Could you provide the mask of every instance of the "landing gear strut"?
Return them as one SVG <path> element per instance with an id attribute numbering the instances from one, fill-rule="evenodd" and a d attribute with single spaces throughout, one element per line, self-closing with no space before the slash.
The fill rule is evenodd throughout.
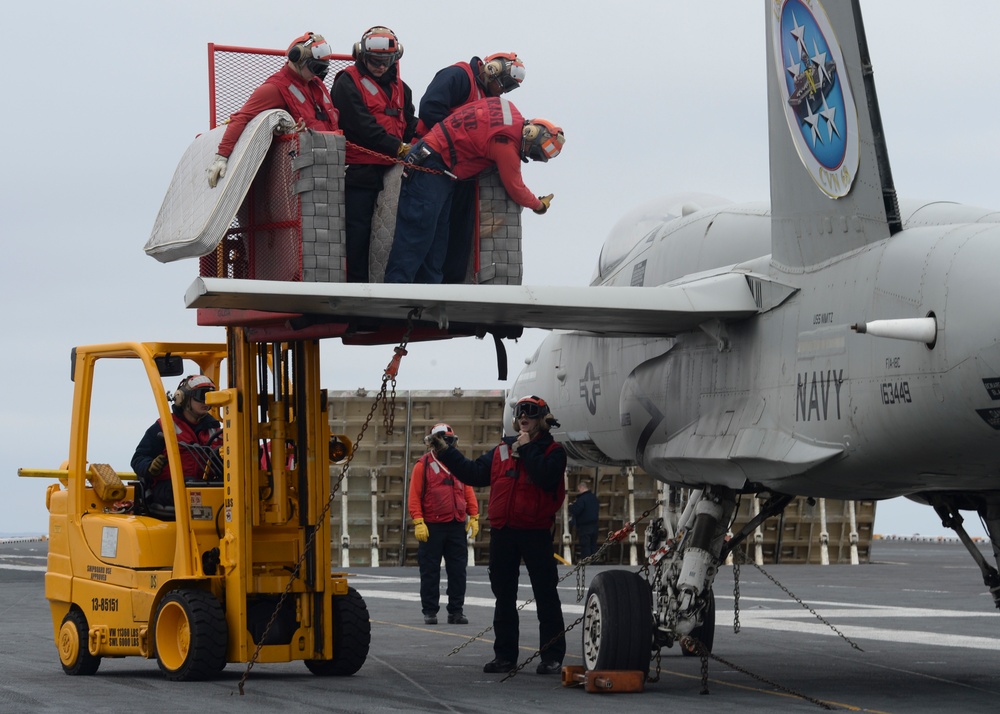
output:
<path id="1" fill-rule="evenodd" d="M 963 527 L 964 520 L 953 500 L 945 497 L 936 497 L 928 500 L 942 519 L 942 525 L 953 530 L 972 556 L 982 573 L 984 583 L 988 588 L 993 598 L 995 606 L 1000 610 L 1000 572 L 986 561 L 986 559 Z M 979 505 L 978 510 L 983 519 L 990 537 L 995 560 L 1000 566 L 1000 502 L 986 501 Z"/>

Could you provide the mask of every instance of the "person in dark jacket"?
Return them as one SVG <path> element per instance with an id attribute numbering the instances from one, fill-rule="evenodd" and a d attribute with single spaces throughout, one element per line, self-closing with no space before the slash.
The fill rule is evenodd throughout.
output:
<path id="1" fill-rule="evenodd" d="M 150 491 L 150 503 L 165 507 L 174 505 L 171 471 L 166 452 L 165 427 L 174 429 L 180 446 L 182 478 L 186 480 L 220 480 L 222 476 L 222 464 L 216 451 L 222 442 L 221 423 L 210 413 L 205 394 L 216 389 L 211 379 L 204 375 L 191 375 L 182 380 L 173 394 L 172 424 L 166 427 L 158 420 L 149 427 L 137 446 L 131 461 L 131 467 L 144 487 Z"/>
<path id="2" fill-rule="evenodd" d="M 591 491 L 589 481 L 581 480 L 578 484 L 578 495 L 574 502 L 568 506 L 571 522 L 575 527 L 580 548 L 580 559 L 582 560 L 594 554 L 597 549 L 597 540 L 599 509 L 599 504 L 595 494 Z"/>
<path id="3" fill-rule="evenodd" d="M 405 156 L 416 128 L 416 119 L 411 90 L 401 79 L 398 62 L 403 53 L 403 47 L 394 33 L 386 27 L 377 26 L 366 31 L 352 51 L 356 63 L 339 72 L 332 87 L 332 101 L 339 113 L 339 125 L 348 143 L 346 154 L 345 197 L 347 278 L 349 282 L 369 282 L 369 254 L 372 220 L 385 173 L 394 164 L 396 159 Z"/>
<path id="4" fill-rule="evenodd" d="M 437 72 L 421 98 L 418 113 L 417 136 L 421 137 L 455 110 L 468 103 L 490 96 L 496 97 L 519 87 L 526 75 L 524 64 L 515 53 L 495 53 L 483 59 L 474 56 L 467 62 L 459 62 Z M 448 248 L 443 268 L 443 283 L 465 283 L 475 232 L 475 206 L 478 199 L 476 178 L 455 182 L 450 212 Z"/>
<path id="5" fill-rule="evenodd" d="M 461 481 L 475 487 L 490 486 L 488 513 L 490 524 L 489 577 L 496 601 L 493 620 L 495 658 L 484 666 L 485 673 L 507 673 L 517 666 L 519 635 L 517 596 L 520 564 L 523 560 L 527 569 L 537 610 L 541 659 L 535 671 L 540 674 L 560 674 L 566 649 L 563 614 L 557 588 L 558 572 L 553 552 L 552 527 L 565 496 L 566 453 L 550 434 L 550 427 L 558 426 L 545 401 L 536 396 L 521 398 L 513 409 L 513 425 L 518 435 L 504 437 L 501 443 L 474 461 L 467 458 L 439 435 L 432 435 L 431 443 L 438 459 Z"/>

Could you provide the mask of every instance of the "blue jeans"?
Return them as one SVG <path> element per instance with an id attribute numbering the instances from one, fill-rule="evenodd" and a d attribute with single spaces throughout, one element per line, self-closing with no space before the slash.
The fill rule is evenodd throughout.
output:
<path id="1" fill-rule="evenodd" d="M 442 173 L 431 173 L 410 168 L 401 185 L 393 243 L 388 257 L 384 283 L 442 283 L 443 268 L 448 251 L 451 203 L 454 189 L 454 180 Z M 446 167 L 438 154 L 433 154 L 423 163 L 423 167 L 444 171 Z"/>

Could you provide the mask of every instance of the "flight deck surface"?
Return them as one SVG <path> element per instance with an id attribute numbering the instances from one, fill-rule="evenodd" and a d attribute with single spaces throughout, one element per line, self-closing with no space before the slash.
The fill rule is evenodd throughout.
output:
<path id="1" fill-rule="evenodd" d="M 493 657 L 491 632 L 449 657 L 450 652 L 490 625 L 493 601 L 485 565 L 469 568 L 466 607 L 469 625 L 424 626 L 419 603 L 416 567 L 354 568 L 350 583 L 364 595 L 373 625 L 369 658 L 358 674 L 345 678 L 314 677 L 301 663 L 255 665 L 238 693 L 246 665 L 230 664 L 214 682 L 175 683 L 165 680 L 153 659 L 104 659 L 96 676 L 74 678 L 63 673 L 58 660 L 44 588 L 45 542 L 0 543 L 0 713 L 87 711 L 118 712 L 466 712 L 507 714 L 612 710 L 626 712 L 798 712 L 823 711 L 820 701 L 837 710 L 877 712 L 995 712 L 1000 691 L 1000 617 L 967 552 L 956 542 L 876 541 L 870 565 L 764 565 L 766 571 L 864 651 L 858 651 L 751 565 L 740 567 L 740 633 L 733 634 L 733 567 L 723 567 L 716 581 L 718 620 L 714 654 L 746 671 L 737 671 L 716 660 L 708 663 L 708 696 L 702 695 L 700 659 L 681 656 L 677 648 L 662 650 L 659 682 L 646 684 L 644 693 L 596 694 L 562 687 L 560 677 L 534 674 L 535 659 L 510 680 L 482 673 L 482 665 Z M 534 653 L 538 636 L 534 612 L 528 604 L 521 616 L 522 662 Z M 580 616 L 575 573 L 563 579 L 560 591 L 567 625 Z M 570 632 L 566 664 L 581 664 L 579 625 Z M 522 572 L 521 597 L 530 597 L 527 574 Z M 586 568 L 587 581 L 605 567 Z M 561 576 L 573 570 L 560 565 Z"/>

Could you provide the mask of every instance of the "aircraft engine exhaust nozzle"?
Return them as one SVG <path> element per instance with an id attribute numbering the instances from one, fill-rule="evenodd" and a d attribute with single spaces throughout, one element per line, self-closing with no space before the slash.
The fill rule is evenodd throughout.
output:
<path id="1" fill-rule="evenodd" d="M 937 330 L 935 317 L 926 317 L 924 318 L 915 318 L 876 320 L 865 323 L 857 323 L 850 327 L 859 334 L 867 334 L 880 337 L 933 344 L 936 340 Z"/>

